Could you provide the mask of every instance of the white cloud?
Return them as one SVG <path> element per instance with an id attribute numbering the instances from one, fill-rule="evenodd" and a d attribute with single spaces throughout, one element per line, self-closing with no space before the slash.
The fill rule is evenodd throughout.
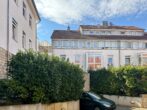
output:
<path id="1" fill-rule="evenodd" d="M 37 7 L 41 16 L 46 18 L 52 21 L 62 24 L 77 22 L 81 21 L 87 16 L 91 17 L 95 19 L 104 19 L 113 17 L 118 16 L 122 16 L 132 14 L 139 14 L 144 12 L 147 11 L 147 0 L 35 0 Z"/>

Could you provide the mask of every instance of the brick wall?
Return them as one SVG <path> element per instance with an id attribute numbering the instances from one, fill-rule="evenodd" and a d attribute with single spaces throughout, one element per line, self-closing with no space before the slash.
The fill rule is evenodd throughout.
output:
<path id="1" fill-rule="evenodd" d="M 7 63 L 7 51 L 4 49 L 0 47 L 0 79 L 5 78 L 6 78 L 7 74 L 6 76 L 7 71 L 6 73 Z"/>

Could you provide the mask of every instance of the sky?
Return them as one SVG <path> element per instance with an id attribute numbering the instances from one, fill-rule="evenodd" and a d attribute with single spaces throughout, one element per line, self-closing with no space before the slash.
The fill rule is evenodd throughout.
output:
<path id="1" fill-rule="evenodd" d="M 79 27 L 79 25 L 94 25 L 101 24 L 103 20 L 104 21 L 108 21 L 113 23 L 113 25 L 134 26 L 140 27 L 146 30 L 147 32 L 147 0 L 35 0 L 35 2 L 41 18 L 41 22 L 39 23 L 37 27 L 38 31 L 38 37 L 40 41 L 44 41 L 45 40 L 51 43 L 51 36 L 54 30 L 66 30 L 68 25 L 69 25 L 71 30 L 77 30 Z"/>

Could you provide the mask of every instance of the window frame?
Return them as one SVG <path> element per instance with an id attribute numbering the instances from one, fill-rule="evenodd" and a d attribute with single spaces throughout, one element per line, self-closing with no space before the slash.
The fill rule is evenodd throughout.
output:
<path id="1" fill-rule="evenodd" d="M 17 33 L 18 25 L 15 19 L 13 17 L 12 20 L 12 35 L 13 41 L 14 39 L 17 43 L 18 38 L 17 37 Z"/>
<path id="2" fill-rule="evenodd" d="M 129 55 L 125 56 L 125 65 L 131 65 L 131 57 L 132 56 Z M 128 60 L 129 58 L 129 63 L 126 62 L 126 60 Z"/>
<path id="3" fill-rule="evenodd" d="M 24 48 L 25 50 L 26 46 L 26 34 L 23 30 L 22 35 L 22 48 Z"/>
<path id="4" fill-rule="evenodd" d="M 29 16 L 29 25 L 32 29 L 32 17 L 30 13 Z"/>
<path id="5" fill-rule="evenodd" d="M 26 19 L 27 17 L 27 8 L 25 2 L 23 0 L 23 15 Z"/>
<path id="6" fill-rule="evenodd" d="M 29 49 L 32 49 L 32 41 L 33 40 L 29 39 Z"/>

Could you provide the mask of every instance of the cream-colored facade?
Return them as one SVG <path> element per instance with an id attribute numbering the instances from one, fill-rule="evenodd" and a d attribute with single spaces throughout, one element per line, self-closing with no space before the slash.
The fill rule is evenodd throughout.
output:
<path id="1" fill-rule="evenodd" d="M 60 57 L 64 59 L 66 59 L 75 64 L 77 64 L 86 71 L 90 69 L 94 69 L 103 68 L 103 67 L 107 68 L 111 66 L 117 67 L 125 65 L 135 65 L 133 66 L 142 65 L 147 65 L 147 36 L 143 29 L 135 27 L 129 26 L 130 27 L 116 26 L 118 27 L 112 26 L 101 26 L 95 27 L 91 26 L 87 25 L 89 26 L 80 26 L 80 29 L 76 31 L 70 30 L 63 30 L 65 31 L 59 30 L 53 32 L 52 38 L 53 50 L 53 54 Z"/>
<path id="2" fill-rule="evenodd" d="M 1 60 L 5 59 L 8 60 L 8 53 L 11 54 L 15 54 L 20 50 L 26 50 L 31 48 L 32 49 L 35 51 L 37 50 L 37 24 L 40 20 L 40 18 L 36 8 L 35 4 L 33 0 L 0 0 L 0 40 L 0 75 L 3 74 L 4 74 L 4 66 L 6 66 L 7 65 L 3 63 L 6 62 Z M 1 55 L 4 54 L 3 56 Z"/>

